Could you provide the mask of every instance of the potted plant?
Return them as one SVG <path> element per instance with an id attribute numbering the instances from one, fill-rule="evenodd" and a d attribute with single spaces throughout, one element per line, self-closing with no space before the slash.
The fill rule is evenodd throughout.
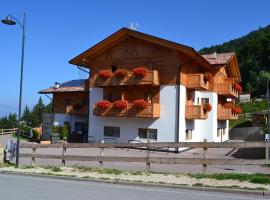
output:
<path id="1" fill-rule="evenodd" d="M 120 78 L 121 79 L 127 76 L 128 71 L 125 69 L 118 69 L 114 72 L 114 76 L 117 78 Z"/>
<path id="2" fill-rule="evenodd" d="M 144 78 L 148 72 L 148 69 L 146 67 L 142 66 L 143 67 L 137 67 L 133 69 L 133 74 L 135 77 Z"/>
<path id="3" fill-rule="evenodd" d="M 242 90 L 242 88 L 240 84 L 236 83 L 235 82 L 234 87 L 238 92 L 241 92 Z"/>
<path id="4" fill-rule="evenodd" d="M 209 112 L 213 109 L 212 108 L 211 104 L 207 103 L 206 102 L 203 106 L 203 109 L 205 113 Z"/>
<path id="5" fill-rule="evenodd" d="M 102 100 L 98 102 L 97 103 L 96 105 L 100 108 L 103 109 L 105 109 L 109 108 L 112 104 L 110 101 L 106 100 Z"/>
<path id="6" fill-rule="evenodd" d="M 99 77 L 103 79 L 110 79 L 108 78 L 112 77 L 112 72 L 109 70 L 100 70 L 98 74 L 98 78 Z"/>
<path id="7" fill-rule="evenodd" d="M 148 102 L 143 99 L 137 99 L 139 100 L 135 100 L 131 103 L 133 104 L 133 108 L 140 110 L 143 109 L 147 108 Z"/>
<path id="8" fill-rule="evenodd" d="M 52 129 L 52 133 L 51 138 L 52 144 L 56 144 L 59 143 L 60 139 L 60 131 L 61 127 L 57 126 L 53 126 Z"/>
<path id="9" fill-rule="evenodd" d="M 124 100 L 118 100 L 114 102 L 113 106 L 117 109 L 122 110 L 127 108 L 128 104 L 128 102 Z"/>

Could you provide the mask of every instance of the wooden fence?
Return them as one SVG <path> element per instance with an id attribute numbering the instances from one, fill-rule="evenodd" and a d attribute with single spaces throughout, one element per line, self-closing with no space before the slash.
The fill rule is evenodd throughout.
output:
<path id="1" fill-rule="evenodd" d="M 0 129 L 0 135 L 3 135 L 16 133 L 17 129 L 18 128 L 13 128 L 11 129 Z"/>
<path id="2" fill-rule="evenodd" d="M 158 143 L 140 143 L 118 144 L 106 144 L 100 143 L 96 144 L 86 143 L 73 143 L 51 144 L 41 144 L 21 143 L 19 148 L 28 148 L 32 149 L 32 153 L 21 153 L 19 157 L 31 158 L 32 160 L 31 164 L 35 166 L 36 158 L 43 159 L 58 159 L 62 161 L 62 166 L 65 166 L 66 161 L 96 161 L 100 163 L 100 166 L 102 166 L 103 162 L 141 162 L 146 163 L 147 169 L 149 172 L 151 164 L 167 164 L 171 165 L 178 164 L 194 164 L 203 166 L 203 173 L 206 173 L 207 165 L 255 165 L 270 164 L 269 160 L 268 149 L 270 147 L 270 143 L 264 142 L 230 142 L 218 143 L 196 142 L 181 142 L 177 143 L 169 142 L 160 142 Z M 233 148 L 237 149 L 244 148 L 266 148 L 266 159 L 234 159 L 212 158 L 208 158 L 207 152 L 209 148 Z M 166 157 L 166 154 L 162 157 L 151 157 L 151 151 L 158 149 L 167 149 L 170 148 L 203 148 L 203 153 L 201 158 L 186 158 Z M 115 156 L 106 156 L 104 150 L 107 148 L 132 148 L 143 149 L 145 152 L 145 156 L 135 157 L 131 157 L 127 156 L 123 157 Z M 66 150 L 73 148 L 96 148 L 100 149 L 99 155 L 91 156 L 82 156 L 66 155 Z M 62 150 L 61 155 L 37 154 L 35 150 L 39 148 L 61 148 Z"/>

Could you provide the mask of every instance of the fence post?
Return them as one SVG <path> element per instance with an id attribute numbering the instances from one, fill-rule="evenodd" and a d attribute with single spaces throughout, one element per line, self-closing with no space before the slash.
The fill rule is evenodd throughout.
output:
<path id="1" fill-rule="evenodd" d="M 62 159 L 62 167 L 65 167 L 66 162 L 64 156 L 65 158 L 66 149 L 65 140 L 63 143 Z"/>
<path id="2" fill-rule="evenodd" d="M 1 129 L 1 134 L 4 135 L 3 133 L 3 129 Z"/>
<path id="3" fill-rule="evenodd" d="M 265 142 L 266 147 L 265 150 L 265 158 L 266 164 L 268 164 L 269 158 L 269 151 L 268 142 Z"/>
<path id="4" fill-rule="evenodd" d="M 104 155 L 104 147 L 101 147 L 100 150 L 100 156 L 103 157 Z M 99 162 L 99 166 L 102 167 L 103 165 L 103 161 L 100 160 Z M 104 144 L 104 140 L 101 140 L 101 144 Z"/>
<path id="5" fill-rule="evenodd" d="M 207 158 L 207 147 L 204 147 L 203 150 L 203 174 L 206 174 L 207 168 L 206 160 Z M 207 144 L 207 139 L 204 139 L 204 143 Z"/>
<path id="6" fill-rule="evenodd" d="M 36 151 L 36 146 L 33 142 L 32 149 L 32 154 L 33 156 L 31 162 L 31 166 L 34 167 L 36 166 L 35 160 L 36 161 L 35 157 Z"/>

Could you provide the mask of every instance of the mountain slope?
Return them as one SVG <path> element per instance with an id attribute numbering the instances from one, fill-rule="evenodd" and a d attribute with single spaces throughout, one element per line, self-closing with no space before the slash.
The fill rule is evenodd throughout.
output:
<path id="1" fill-rule="evenodd" d="M 215 52 L 219 53 L 232 52 L 236 52 L 240 68 L 242 79 L 242 84 L 245 90 L 249 91 L 253 93 L 253 95 L 258 95 L 265 94 L 266 91 L 267 77 L 270 76 L 270 25 L 267 26 L 254 31 L 253 31 L 246 35 L 237 39 L 226 42 L 221 45 L 217 45 L 206 48 L 201 49 L 200 52 L 202 54 L 206 54 Z"/>

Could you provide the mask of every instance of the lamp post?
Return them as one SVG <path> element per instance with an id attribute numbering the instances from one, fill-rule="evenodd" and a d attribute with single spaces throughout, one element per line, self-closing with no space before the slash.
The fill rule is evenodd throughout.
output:
<path id="1" fill-rule="evenodd" d="M 18 121 L 18 126 L 17 134 L 17 139 L 16 158 L 16 167 L 20 166 L 19 165 L 19 152 L 20 140 L 20 136 L 21 128 L 20 130 L 21 112 L 22 94 L 23 75 L 24 57 L 24 53 L 25 35 L 25 25 L 26 15 L 27 14 L 23 13 L 23 18 L 22 23 L 16 18 L 13 16 L 9 15 L 4 19 L 1 22 L 7 25 L 15 25 L 18 23 L 22 29 L 22 44 L 21 59 L 20 78 L 20 85 L 19 102 Z"/>

